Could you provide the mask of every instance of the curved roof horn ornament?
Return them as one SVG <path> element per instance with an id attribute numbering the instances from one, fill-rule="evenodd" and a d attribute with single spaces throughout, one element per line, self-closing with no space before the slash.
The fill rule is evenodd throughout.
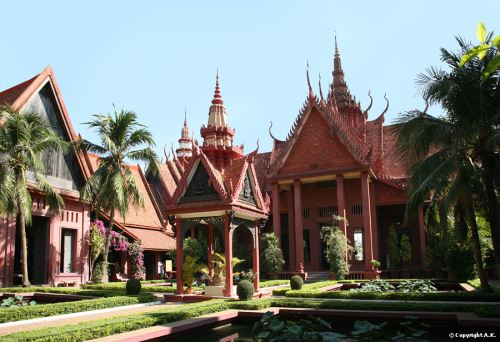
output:
<path id="1" fill-rule="evenodd" d="M 271 138 L 276 141 L 282 141 L 278 139 L 273 135 L 271 128 L 272 130 L 273 125 L 272 121 L 270 121 L 270 125 L 268 131 Z"/>
<path id="2" fill-rule="evenodd" d="M 368 95 L 370 99 L 370 103 L 369 105 L 363 112 L 365 115 L 369 113 L 367 112 L 371 109 L 373 102 L 373 97 L 371 95 L 371 90 L 369 90 L 368 93 Z"/>

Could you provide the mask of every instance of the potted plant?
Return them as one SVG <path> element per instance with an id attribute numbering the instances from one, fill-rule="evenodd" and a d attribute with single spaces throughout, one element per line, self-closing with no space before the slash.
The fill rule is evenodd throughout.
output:
<path id="1" fill-rule="evenodd" d="M 370 261 L 370 263 L 372 266 L 372 270 L 374 274 L 375 278 L 376 279 L 380 279 L 380 275 L 381 271 L 379 269 L 381 265 L 380 261 L 374 259 Z"/>
<path id="2" fill-rule="evenodd" d="M 183 265 L 183 282 L 187 285 L 186 294 L 193 294 L 193 289 L 192 287 L 195 280 L 196 274 L 201 272 L 204 273 L 206 269 L 206 266 L 198 262 L 199 258 L 187 255 L 185 258 Z"/>

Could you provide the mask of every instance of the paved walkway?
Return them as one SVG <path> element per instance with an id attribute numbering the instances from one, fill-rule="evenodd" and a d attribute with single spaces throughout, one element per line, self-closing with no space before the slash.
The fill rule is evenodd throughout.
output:
<path id="1" fill-rule="evenodd" d="M 132 308 L 114 311 L 115 312 L 97 312 L 97 314 L 78 317 L 61 317 L 61 319 L 57 319 L 56 316 L 50 316 L 52 317 L 50 321 L 33 322 L 29 319 L 20 325 L 12 326 L 0 327 L 0 336 L 17 332 L 53 327 L 78 324 L 79 323 L 91 321 L 106 318 L 111 318 L 148 312 L 153 312 L 168 306 L 178 306 L 183 304 L 177 303 L 166 303 L 160 304 Z"/>

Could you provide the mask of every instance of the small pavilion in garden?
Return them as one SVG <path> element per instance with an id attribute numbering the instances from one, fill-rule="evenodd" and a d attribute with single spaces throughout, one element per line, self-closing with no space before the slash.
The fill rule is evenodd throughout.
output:
<path id="1" fill-rule="evenodd" d="M 214 275 L 213 258 L 217 236 L 226 259 L 225 268 L 225 283 L 221 291 L 224 296 L 230 297 L 235 295 L 233 284 L 233 252 L 235 247 L 244 247 L 251 249 L 255 291 L 259 291 L 259 229 L 267 220 L 270 203 L 270 197 L 264 198 L 258 184 L 254 163 L 257 150 L 245 155 L 242 146 L 233 145 L 235 130 L 228 125 L 226 109 L 220 93 L 219 78 L 217 73 L 215 92 L 209 111 L 207 125 L 202 127 L 200 132 L 204 142 L 201 146 L 191 138 L 191 151 L 186 150 L 180 157 L 173 155 L 180 171 L 178 184 L 166 209 L 176 233 L 176 268 L 177 294 L 184 294 L 183 267 L 184 256 L 183 241 L 187 233 L 194 238 L 193 229 L 204 230 L 203 238 L 207 238 L 207 247 L 209 276 Z M 235 241 L 235 231 L 244 230 L 247 238 Z M 182 133 L 182 139 L 189 141 L 189 132 L 186 124 Z M 247 246 L 238 246 L 243 243 Z"/>

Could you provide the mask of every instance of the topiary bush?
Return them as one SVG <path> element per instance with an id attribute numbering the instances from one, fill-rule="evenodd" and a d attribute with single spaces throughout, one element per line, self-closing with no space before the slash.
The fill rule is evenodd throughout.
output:
<path id="1" fill-rule="evenodd" d="M 129 279 L 126 284 L 126 293 L 130 295 L 135 295 L 140 293 L 141 289 L 141 282 L 137 279 Z"/>
<path id="2" fill-rule="evenodd" d="M 240 300 L 244 301 L 252 299 L 254 293 L 254 289 L 253 285 L 250 281 L 246 280 L 243 280 L 238 284 L 237 289 L 237 294 Z"/>
<path id="3" fill-rule="evenodd" d="M 304 282 L 303 281 L 302 277 L 298 275 L 295 275 L 290 278 L 290 286 L 292 290 L 300 290 L 302 287 Z"/>

